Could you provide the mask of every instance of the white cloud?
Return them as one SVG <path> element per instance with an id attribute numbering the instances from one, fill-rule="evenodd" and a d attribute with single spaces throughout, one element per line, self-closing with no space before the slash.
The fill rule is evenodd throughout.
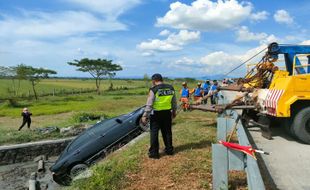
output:
<path id="1" fill-rule="evenodd" d="M 279 10 L 274 14 L 274 18 L 276 22 L 283 24 L 287 24 L 289 25 L 294 23 L 294 20 L 287 11 L 283 10 Z"/>
<path id="2" fill-rule="evenodd" d="M 193 59 L 190 58 L 185 56 L 185 57 L 180 58 L 174 61 L 167 63 L 167 67 L 173 69 L 177 69 L 179 71 L 192 72 L 197 71 L 201 68 L 202 64 Z M 195 72 L 196 73 L 198 72 Z"/>
<path id="3" fill-rule="evenodd" d="M 188 5 L 184 4 L 178 1 L 170 5 L 170 10 L 166 13 L 164 17 L 157 18 L 157 26 L 165 26 L 180 29 L 188 29 L 206 31 L 212 31 L 221 30 L 234 27 L 246 19 L 250 15 L 252 8 L 251 4 L 239 3 L 235 0 L 225 1 L 219 0 L 216 2 L 209 0 L 197 0 Z"/>
<path id="4" fill-rule="evenodd" d="M 248 28 L 245 26 L 243 26 L 239 28 L 240 29 L 236 31 L 237 37 L 237 41 L 258 41 L 262 40 L 268 36 L 266 33 L 256 33 L 250 32 Z"/>
<path id="5" fill-rule="evenodd" d="M 310 45 L 310 40 L 306 40 L 302 42 L 301 41 L 301 45 Z"/>
<path id="6" fill-rule="evenodd" d="M 13 38 L 27 38 L 31 37 L 38 38 L 46 38 L 61 37 L 84 34 L 84 33 L 93 32 L 111 31 L 118 30 L 125 30 L 126 26 L 116 21 L 112 22 L 98 18 L 91 14 L 86 12 L 67 11 L 50 13 L 42 12 L 35 12 L 25 11 L 22 16 L 23 17 L 5 16 L 0 22 L 0 36 L 4 37 Z"/>
<path id="7" fill-rule="evenodd" d="M 266 38 L 260 41 L 260 44 L 268 44 L 274 42 L 282 43 L 280 42 L 283 40 L 281 40 L 274 35 L 272 34 L 270 35 Z"/>
<path id="8" fill-rule="evenodd" d="M 179 33 L 172 33 L 164 40 L 156 39 L 152 39 L 145 42 L 141 42 L 141 43 L 137 45 L 138 49 L 148 52 L 153 52 L 157 51 L 161 52 L 170 51 L 175 51 L 180 50 L 186 45 L 190 43 L 198 41 L 200 38 L 200 33 L 199 31 L 195 32 L 191 32 L 186 30 L 180 30 Z"/>
<path id="9" fill-rule="evenodd" d="M 224 51 L 218 51 L 209 54 L 201 58 L 200 61 L 203 64 L 209 66 L 223 66 L 223 68 L 231 66 L 232 64 L 240 62 L 240 59 L 235 56 L 233 56 L 223 52 Z M 221 68 L 219 72 L 222 72 L 222 70 Z"/>
<path id="10" fill-rule="evenodd" d="M 236 32 L 237 37 L 237 41 L 243 42 L 254 41 L 259 41 L 260 44 L 267 44 L 272 42 L 276 42 L 280 40 L 274 35 L 273 34 L 269 35 L 263 32 L 264 33 L 254 33 L 250 31 L 249 30 L 246 26 L 241 26 Z"/>
<path id="11" fill-rule="evenodd" d="M 85 9 L 96 12 L 101 13 L 105 15 L 110 19 L 115 19 L 122 14 L 137 5 L 141 3 L 141 0 L 125 0 L 127 1 L 121 0 L 115 0 L 111 1 L 103 0 L 66 0 L 67 2 L 78 5 L 84 10 Z"/>
<path id="12" fill-rule="evenodd" d="M 161 36 L 167 36 L 172 33 L 168 30 L 166 29 L 162 31 L 158 34 Z"/>
<path id="13" fill-rule="evenodd" d="M 182 58 L 175 61 L 175 64 L 178 65 L 182 65 L 185 66 L 183 65 L 192 66 L 196 63 L 195 62 L 193 59 L 186 57 L 182 57 Z"/>
<path id="14" fill-rule="evenodd" d="M 143 42 L 138 45 L 138 48 L 145 51 L 152 51 L 150 52 L 157 51 L 176 51 L 182 49 L 181 47 L 170 43 L 165 40 L 154 39 L 147 42 Z"/>
<path id="15" fill-rule="evenodd" d="M 176 44 L 180 46 L 181 46 L 194 42 L 199 41 L 200 37 L 200 33 L 199 31 L 193 32 L 195 31 L 191 32 L 186 30 L 180 30 L 178 34 L 173 33 L 168 36 L 167 41 L 168 42 L 172 44 Z"/>
<path id="16" fill-rule="evenodd" d="M 261 60 L 262 56 L 263 57 L 265 51 L 266 53 L 268 44 L 260 44 L 260 45 L 254 48 L 248 50 L 244 53 L 240 55 L 233 55 L 240 60 L 240 63 L 246 61 L 252 57 L 254 58 L 248 62 L 251 63 L 256 63 Z M 258 54 L 257 56 L 253 57 L 255 55 Z M 257 53 L 262 52 L 259 54 Z"/>
<path id="17" fill-rule="evenodd" d="M 155 55 L 154 54 L 154 52 L 152 51 L 148 51 L 150 52 L 144 52 L 143 51 L 142 56 L 147 57 Z"/>
<path id="18" fill-rule="evenodd" d="M 2 14 L 0 20 L 0 36 L 14 39 L 34 37 L 35 38 L 44 38 L 65 37 L 75 35 L 83 35 L 92 32 L 106 32 L 124 30 L 128 29 L 126 25 L 118 20 L 118 17 L 141 2 L 141 0 L 130 0 L 126 1 L 120 0 L 109 1 L 87 0 L 64 0 L 68 2 L 73 9 L 58 11 L 34 11 L 19 9 L 19 14 Z"/>
<path id="19" fill-rule="evenodd" d="M 259 46 L 246 51 L 245 53 L 240 54 L 226 53 L 228 52 L 219 51 L 213 52 L 201 58 L 200 57 L 200 62 L 204 65 L 203 69 L 206 74 L 225 74 L 231 71 L 242 63 L 246 61 L 250 58 L 257 54 L 258 54 L 258 55 L 251 59 L 248 63 L 257 63 L 260 61 L 266 50 L 267 46 L 266 44 L 263 44 Z M 232 73 L 228 75 L 232 76 L 245 76 L 246 70 L 246 65 L 244 65 L 237 69 Z M 261 52 L 260 54 L 257 53 Z"/>
<path id="20" fill-rule="evenodd" d="M 262 12 L 253 13 L 250 15 L 250 19 L 254 21 L 257 21 L 266 20 L 269 15 L 270 14 L 266 11 L 260 11 Z"/>

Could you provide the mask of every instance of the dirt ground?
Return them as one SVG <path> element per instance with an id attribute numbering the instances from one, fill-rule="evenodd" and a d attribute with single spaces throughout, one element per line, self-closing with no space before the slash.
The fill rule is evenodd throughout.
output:
<path id="1" fill-rule="evenodd" d="M 145 190 L 157 190 L 176 189 L 180 189 L 184 190 L 189 189 L 206 189 L 201 182 L 202 178 L 203 179 L 210 181 L 212 177 L 211 173 L 188 172 L 186 176 L 182 175 L 178 175 L 180 167 L 184 161 L 190 162 L 191 160 L 183 160 L 185 159 L 181 154 L 177 154 L 173 156 L 164 156 L 159 159 L 161 160 L 154 160 L 146 158 L 143 161 L 141 167 L 142 168 L 140 172 L 135 174 L 128 174 L 127 177 L 130 178 L 130 184 L 124 189 L 130 190 L 134 190 L 138 189 Z M 209 188 L 212 184 L 204 184 Z M 184 164 L 183 167 L 187 167 Z"/>

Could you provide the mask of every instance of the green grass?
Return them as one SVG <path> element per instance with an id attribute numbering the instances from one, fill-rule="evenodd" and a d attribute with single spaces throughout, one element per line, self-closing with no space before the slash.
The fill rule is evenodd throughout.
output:
<path id="1" fill-rule="evenodd" d="M 2 105 L 0 111 L 1 118 L 0 125 L 0 144 L 15 143 L 34 141 L 40 139 L 57 138 L 61 138 L 61 135 L 54 134 L 51 136 L 41 135 L 30 132 L 25 129 L 18 133 L 17 130 L 22 119 L 20 115 L 22 107 L 28 107 L 33 114 L 32 119 L 32 128 L 38 128 L 50 126 L 67 127 L 75 124 L 78 122 L 75 117 L 76 114 L 83 113 L 95 113 L 111 117 L 127 113 L 144 104 L 146 100 L 146 96 L 139 95 L 137 96 L 117 96 L 118 98 L 114 96 L 104 96 L 93 95 L 89 96 L 81 96 L 59 97 L 47 97 L 43 98 L 38 101 L 19 101 L 20 107 L 10 107 L 6 105 Z"/>
<path id="2" fill-rule="evenodd" d="M 146 101 L 148 90 L 147 84 L 141 80 L 112 80 L 115 90 L 111 91 L 107 91 L 109 84 L 109 80 L 104 80 L 101 88 L 106 90 L 100 95 L 92 93 L 62 96 L 48 96 L 40 97 L 38 101 L 31 99 L 18 99 L 2 100 L 9 95 L 5 88 L 11 87 L 11 81 L 9 80 L 0 79 L 0 144 L 6 144 L 26 142 L 43 139 L 54 138 L 61 138 L 61 135 L 53 134 L 48 136 L 36 134 L 35 133 L 24 130 L 18 133 L 16 131 L 21 123 L 21 108 L 28 107 L 33 114 L 32 119 L 32 128 L 40 128 L 50 126 L 67 127 L 76 124 L 76 120 L 72 119 L 74 114 L 85 113 L 99 113 L 111 117 L 127 113 L 138 107 L 144 105 Z M 47 91 L 56 88 L 88 88 L 95 84 L 93 80 L 47 79 L 41 81 L 36 87 L 38 91 L 43 90 Z M 28 81 L 21 81 L 21 92 L 27 92 L 31 87 Z M 172 81 L 171 83 L 175 84 L 176 91 L 179 91 L 180 87 L 179 82 Z"/>
<path id="3" fill-rule="evenodd" d="M 73 89 L 77 93 L 79 93 L 81 89 L 85 91 L 86 89 L 90 89 L 94 90 L 96 89 L 94 80 L 88 79 L 44 79 L 39 82 L 35 87 L 39 96 L 42 94 L 53 94 L 54 88 L 56 93 L 58 93 L 65 90 L 65 91 L 71 93 Z M 125 88 L 131 89 L 142 88 L 146 86 L 145 81 L 139 80 L 112 80 L 113 86 L 115 88 L 122 88 L 127 87 Z M 13 85 L 12 80 L 4 79 L 0 79 L 0 99 L 8 98 L 13 96 Z M 20 88 L 18 93 L 18 97 L 23 96 L 28 98 L 29 93 L 33 95 L 32 87 L 29 81 L 22 80 L 20 83 Z M 110 80 L 102 80 L 100 88 L 103 92 L 108 89 L 110 85 Z M 19 81 L 15 80 L 15 85 L 18 86 L 18 82 Z"/>
<path id="4" fill-rule="evenodd" d="M 117 98 L 114 96 L 105 96 L 89 95 L 87 96 L 80 96 L 58 97 L 44 97 L 37 101 L 29 101 L 27 100 L 23 101 L 19 101 L 17 106 L 12 107 L 6 103 L 3 103 L 0 107 L 0 116 L 19 117 L 23 107 L 27 107 L 30 109 L 34 116 L 45 115 L 50 115 L 68 112 L 75 111 L 104 111 L 109 112 L 110 115 L 124 113 L 129 110 L 141 105 L 145 104 L 146 99 L 146 95 L 130 96 L 126 96 L 122 95 Z"/>
<path id="5" fill-rule="evenodd" d="M 152 164 L 164 165 L 168 170 L 167 174 L 163 171 L 158 170 L 158 175 L 163 176 L 177 184 L 184 185 L 182 189 L 191 188 L 192 183 L 188 179 L 188 174 L 193 173 L 195 182 L 201 189 L 210 189 L 209 185 L 211 182 L 211 143 L 215 141 L 216 130 L 214 120 L 215 122 L 215 115 L 198 112 L 182 112 L 175 121 L 173 128 L 174 143 L 176 154 L 170 158 L 164 157 L 153 162 L 146 157 L 149 144 L 149 138 L 148 136 L 142 139 L 135 144 L 119 152 L 114 153 L 109 156 L 103 161 L 92 167 L 93 174 L 90 178 L 76 181 L 70 189 L 94 189 L 98 190 L 129 189 L 152 189 L 152 187 L 147 184 L 157 184 L 157 179 L 145 175 L 144 171 L 151 172 L 150 166 L 142 164 L 149 161 Z M 147 178 L 144 187 L 135 186 L 136 183 L 139 183 L 140 178 Z M 160 189 L 164 189 L 163 184 L 158 183 L 156 188 Z M 175 161 L 169 161 L 169 159 L 173 159 Z M 162 142 L 160 147 L 163 147 Z M 131 178 L 130 176 L 136 176 Z M 156 176 L 157 171 L 155 171 Z"/>

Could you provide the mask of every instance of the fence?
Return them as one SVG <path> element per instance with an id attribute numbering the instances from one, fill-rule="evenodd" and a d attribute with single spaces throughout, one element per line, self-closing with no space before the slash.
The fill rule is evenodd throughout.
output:
<path id="1" fill-rule="evenodd" d="M 49 96 L 57 96 L 76 95 L 80 95 L 86 93 L 90 93 L 97 92 L 96 89 L 92 88 L 84 88 L 74 89 L 56 88 L 52 88 L 54 89 L 44 90 L 36 90 L 37 94 L 38 97 Z M 2 96 L 1 99 L 6 99 L 15 98 L 19 99 L 20 98 L 33 98 L 34 96 L 34 94 L 32 90 L 28 90 L 27 92 L 18 93 L 16 96 L 14 93 L 10 93 L 10 95 Z"/>
<path id="2" fill-rule="evenodd" d="M 213 185 L 213 189 L 217 190 L 220 189 L 228 189 L 228 176 L 230 170 L 238 170 L 245 171 L 247 175 L 247 179 L 248 189 L 255 190 L 264 190 L 265 188 L 260 171 L 258 165 L 257 161 L 252 157 L 241 152 L 229 149 L 220 144 L 212 144 L 212 157 Z M 236 123 L 238 140 L 240 145 L 249 146 L 250 144 L 247 135 L 243 126 L 241 122 L 238 118 L 238 111 L 227 110 L 224 114 L 220 115 L 217 119 L 217 140 L 226 141 L 227 136 L 233 129 L 233 127 Z M 225 98 L 220 101 L 225 104 L 227 100 Z"/>

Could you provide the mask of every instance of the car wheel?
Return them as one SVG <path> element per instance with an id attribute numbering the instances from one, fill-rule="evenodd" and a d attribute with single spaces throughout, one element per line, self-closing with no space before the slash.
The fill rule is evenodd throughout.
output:
<path id="1" fill-rule="evenodd" d="M 293 123 L 291 127 L 294 132 L 294 133 L 298 139 L 305 143 L 310 144 L 310 107 L 307 107 L 298 112 L 295 117 Z"/>
<path id="2" fill-rule="evenodd" d="M 150 130 L 150 121 L 149 119 L 145 125 L 144 125 L 141 120 L 141 117 L 139 121 L 139 126 L 141 130 L 145 132 L 149 132 Z"/>
<path id="3" fill-rule="evenodd" d="M 66 174 L 62 175 L 55 175 L 54 173 L 53 178 L 53 180 L 60 185 L 65 186 L 69 186 L 71 184 L 72 180 L 70 176 Z"/>
<path id="4" fill-rule="evenodd" d="M 85 164 L 78 164 L 74 166 L 73 166 L 70 171 L 70 175 L 72 178 L 76 177 L 80 174 L 88 169 L 88 166 Z"/>

